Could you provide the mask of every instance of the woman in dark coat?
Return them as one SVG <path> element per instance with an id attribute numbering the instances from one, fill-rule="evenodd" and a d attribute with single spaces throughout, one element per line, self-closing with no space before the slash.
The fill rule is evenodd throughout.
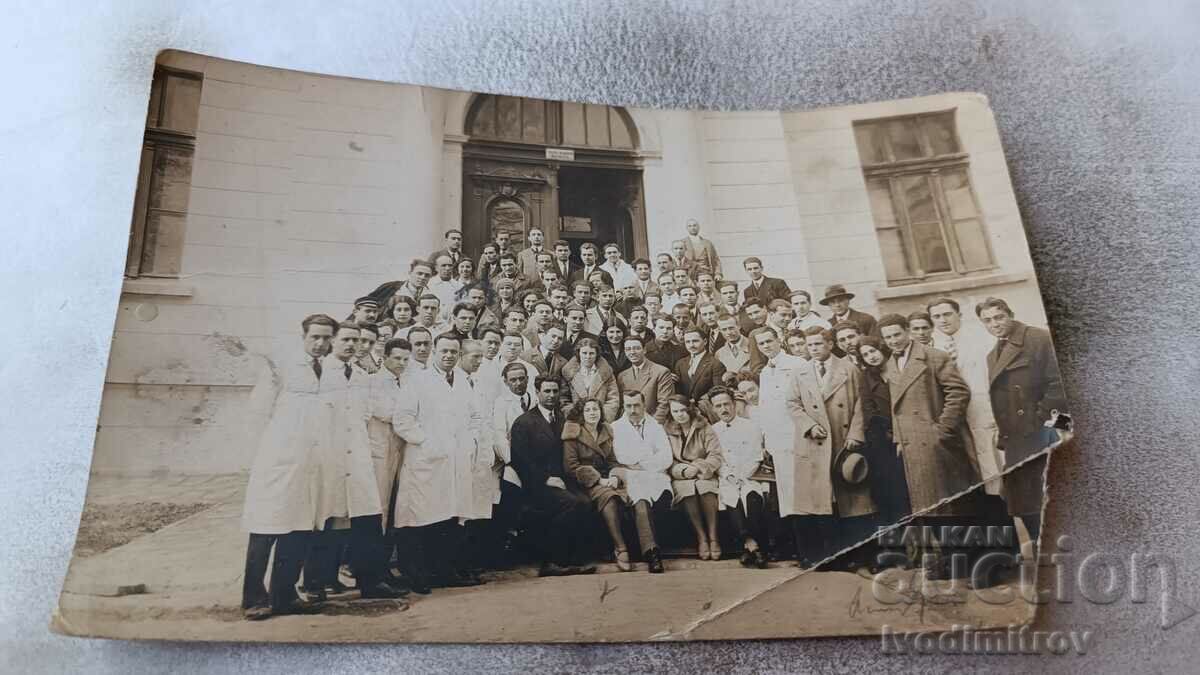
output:
<path id="1" fill-rule="evenodd" d="M 615 323 L 608 326 L 601 337 L 600 354 L 609 364 L 615 376 L 632 366 L 624 350 L 624 343 L 627 332 L 626 328 L 619 324 Z"/>
<path id="2" fill-rule="evenodd" d="M 873 336 L 862 336 L 858 346 L 859 361 L 864 364 L 864 415 L 866 422 L 866 447 L 872 496 L 878 506 L 885 524 L 894 523 L 911 512 L 902 462 L 897 459 L 896 445 L 892 436 L 892 410 L 889 386 L 882 376 L 882 367 L 892 353 L 880 339 Z"/>
<path id="3" fill-rule="evenodd" d="M 723 462 L 723 451 L 719 439 L 706 419 L 685 395 L 675 394 L 669 400 L 670 419 L 664 427 L 672 448 L 673 462 L 668 472 L 672 480 L 673 504 L 679 504 L 687 514 L 697 538 L 698 556 L 701 560 L 718 560 L 721 556 L 717 527 L 719 503 L 719 471 Z"/>
<path id="4" fill-rule="evenodd" d="M 568 486 L 571 491 L 587 496 L 601 515 L 614 545 L 614 554 L 618 568 L 625 572 L 633 569 L 621 527 L 622 511 L 629 508 L 629 497 L 618 477 L 609 474 L 618 464 L 613 449 L 613 437 L 611 427 L 604 420 L 603 405 L 595 397 L 578 401 L 576 419 L 565 423 L 562 433 L 564 453 L 564 471 L 568 478 Z"/>

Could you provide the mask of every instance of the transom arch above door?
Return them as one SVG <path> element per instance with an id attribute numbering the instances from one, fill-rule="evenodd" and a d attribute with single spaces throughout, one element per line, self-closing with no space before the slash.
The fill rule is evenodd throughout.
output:
<path id="1" fill-rule="evenodd" d="M 629 113 L 621 107 L 604 105 L 574 103 L 510 96 L 479 94 L 471 101 L 464 123 L 464 134 L 473 141 L 493 141 L 534 145 L 634 151 L 640 147 L 638 129 Z"/>

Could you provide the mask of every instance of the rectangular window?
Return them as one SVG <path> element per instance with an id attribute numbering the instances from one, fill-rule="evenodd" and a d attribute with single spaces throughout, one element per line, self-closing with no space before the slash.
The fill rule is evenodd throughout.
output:
<path id="1" fill-rule="evenodd" d="M 126 277 L 176 277 L 180 272 L 183 237 L 190 186 L 200 98 L 201 78 L 199 74 L 158 67 L 155 72 L 150 97 L 129 241 L 126 270 Z"/>
<path id="2" fill-rule="evenodd" d="M 854 122 L 855 138 L 866 181 L 874 223 L 889 285 L 899 285 L 993 269 L 994 263 L 977 198 L 971 184 L 968 155 L 963 151 L 956 132 L 955 112 L 951 110 L 901 117 Z"/>

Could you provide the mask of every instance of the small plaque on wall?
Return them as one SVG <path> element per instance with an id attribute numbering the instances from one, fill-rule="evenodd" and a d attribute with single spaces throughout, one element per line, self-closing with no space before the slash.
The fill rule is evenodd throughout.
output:
<path id="1" fill-rule="evenodd" d="M 592 219 L 585 217 L 564 216 L 560 218 L 560 230 L 565 233 L 584 233 L 588 234 L 592 233 Z"/>

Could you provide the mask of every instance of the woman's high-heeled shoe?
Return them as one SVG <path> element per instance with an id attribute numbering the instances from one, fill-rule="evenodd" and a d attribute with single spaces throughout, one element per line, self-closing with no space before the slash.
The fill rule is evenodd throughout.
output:
<path id="1" fill-rule="evenodd" d="M 614 553 L 616 564 L 619 570 L 624 572 L 631 571 L 633 568 L 628 551 L 615 550 Z"/>
<path id="2" fill-rule="evenodd" d="M 701 560 L 712 560 L 711 554 L 710 543 L 707 541 L 700 541 L 698 544 L 698 558 Z"/>
<path id="3" fill-rule="evenodd" d="M 710 543 L 709 551 L 710 553 L 710 560 L 715 560 L 713 561 L 721 560 L 722 556 L 722 550 L 717 542 L 715 541 Z"/>

